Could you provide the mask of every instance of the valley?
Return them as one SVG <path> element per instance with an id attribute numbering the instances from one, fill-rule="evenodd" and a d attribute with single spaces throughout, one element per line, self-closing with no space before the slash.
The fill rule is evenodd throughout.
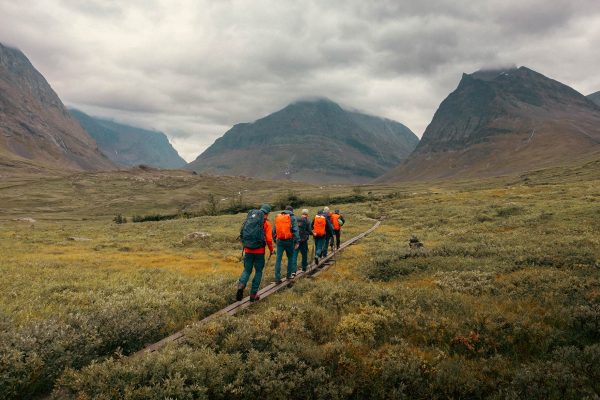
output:
<path id="1" fill-rule="evenodd" d="M 264 373 L 248 395 L 261 393 L 273 397 L 345 397 L 350 395 L 388 398 L 409 392 L 424 397 L 487 397 L 510 391 L 519 397 L 543 397 L 566 393 L 575 398 L 598 391 L 594 365 L 600 353 L 597 342 L 600 283 L 599 160 L 593 160 L 516 175 L 485 179 L 376 186 L 295 186 L 296 196 L 308 200 L 327 194 L 371 192 L 369 200 L 338 205 L 348 222 L 343 235 L 349 237 L 372 226 L 371 218 L 386 217 L 378 230 L 339 256 L 335 266 L 314 280 L 304 280 L 235 317 L 224 317 L 186 333 L 187 341 L 134 361 L 118 359 L 230 303 L 241 266 L 237 236 L 244 214 L 210 216 L 154 222 L 114 224 L 113 214 L 173 213 L 185 203 L 200 211 L 210 192 L 228 194 L 248 190 L 244 196 L 254 205 L 290 195 L 287 186 L 238 178 L 218 179 L 174 171 L 84 173 L 48 179 L 21 176 L 3 184 L 0 195 L 3 206 L 0 218 L 2 345 L 2 384 L 6 398 L 53 392 L 53 398 L 151 398 L 198 396 L 245 398 L 240 389 L 255 381 L 244 363 L 251 363 Z M 407 240 L 414 234 L 424 243 L 423 251 L 410 251 Z M 211 237 L 185 242 L 185 235 L 195 231 L 209 232 Z M 36 223 L 12 220 L 17 217 L 36 219 Z M 262 284 L 272 278 L 272 263 Z"/>

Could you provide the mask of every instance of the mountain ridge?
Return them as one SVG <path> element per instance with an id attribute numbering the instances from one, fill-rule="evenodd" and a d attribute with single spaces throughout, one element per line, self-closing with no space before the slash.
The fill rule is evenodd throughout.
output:
<path id="1" fill-rule="evenodd" d="M 11 168 L 28 168 L 34 170 L 44 169 L 89 170 L 112 169 L 116 167 L 97 148 L 96 143 L 70 115 L 54 90 L 20 50 L 0 44 L 0 165 Z"/>
<path id="2" fill-rule="evenodd" d="M 113 162 L 122 166 L 134 166 L 142 164 L 157 168 L 182 168 L 187 165 L 186 161 L 180 157 L 177 151 L 173 148 L 166 135 L 162 132 L 144 129 L 104 118 L 91 116 L 78 109 L 69 109 L 71 114 L 96 141 L 100 150 Z"/>
<path id="3" fill-rule="evenodd" d="M 597 91 L 597 92 L 587 95 L 586 97 L 593 102 L 599 106 L 600 106 L 600 91 Z"/>
<path id="4" fill-rule="evenodd" d="M 480 74 L 463 74 L 457 87 L 440 105 L 417 147 L 410 157 L 395 169 L 387 173 L 380 181 L 392 181 L 489 176 L 507 174 L 567 161 L 588 153 L 600 144 L 600 107 L 572 88 L 526 67 L 521 67 L 491 76 L 487 74 L 484 79 L 479 79 Z"/>
<path id="5" fill-rule="evenodd" d="M 416 145 L 418 138 L 404 124 L 354 111 L 348 111 L 329 99 L 321 98 L 313 100 L 300 100 L 253 122 L 236 124 L 187 166 L 195 171 L 231 175 L 244 175 L 267 179 L 291 179 L 310 182 L 365 182 L 382 174 L 409 154 Z"/>

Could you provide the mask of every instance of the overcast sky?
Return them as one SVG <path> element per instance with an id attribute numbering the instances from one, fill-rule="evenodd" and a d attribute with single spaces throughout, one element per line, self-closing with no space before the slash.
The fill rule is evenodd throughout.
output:
<path id="1" fill-rule="evenodd" d="M 276 111 L 296 99 L 311 96 L 326 96 L 342 105 L 399 121 L 421 136 L 441 101 L 458 85 L 462 72 L 470 73 L 482 67 L 522 64 L 571 86 L 585 95 L 600 90 L 600 0 L 522 0 L 378 1 L 184 0 L 178 1 L 156 0 L 0 0 L 0 42 L 22 49 L 66 104 L 93 114 L 164 131 L 182 156 L 189 162 L 237 122 L 249 122 Z"/>

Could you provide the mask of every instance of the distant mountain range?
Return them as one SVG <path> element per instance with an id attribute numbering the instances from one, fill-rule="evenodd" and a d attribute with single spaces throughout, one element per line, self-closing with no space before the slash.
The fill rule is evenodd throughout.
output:
<path id="1" fill-rule="evenodd" d="M 396 168 L 385 174 L 379 181 L 420 180 L 503 175 L 572 161 L 598 151 L 600 147 L 600 106 L 573 89 L 563 84 L 525 67 L 504 70 L 480 71 L 469 75 L 464 74 L 457 88 L 442 102 L 414 152 Z"/>
<path id="2" fill-rule="evenodd" d="M 241 175 L 269 179 L 289 179 L 308 182 L 325 183 L 333 182 L 342 183 L 367 182 L 381 175 L 396 165 L 410 154 L 419 141 L 416 135 L 405 126 L 394 121 L 344 109 L 334 102 L 327 99 L 317 99 L 297 102 L 252 123 L 236 124 L 187 167 L 196 171 L 227 175 Z"/>
<path id="3" fill-rule="evenodd" d="M 592 101 L 596 104 L 600 106 L 600 91 L 593 93 L 587 96 L 588 99 Z"/>
<path id="4" fill-rule="evenodd" d="M 413 132 L 401 123 L 345 109 L 325 98 L 299 101 L 254 122 L 235 125 L 190 164 L 186 164 L 171 145 L 165 134 L 90 116 L 78 110 L 68 111 L 52 88 L 21 51 L 0 44 L 0 168 L 35 171 L 103 170 L 142 164 L 160 168 L 184 168 L 217 175 L 238 175 L 269 179 L 285 179 L 318 183 L 351 183 L 409 181 L 481 177 L 510 174 L 573 161 L 600 153 L 600 92 L 584 96 L 573 89 L 526 67 L 479 71 L 463 75 L 458 87 L 441 103 L 420 142 Z"/>
<path id="5" fill-rule="evenodd" d="M 185 167 L 187 163 L 179 155 L 170 143 L 166 135 L 161 132 L 147 130 L 106 119 L 90 116 L 78 110 L 71 109 L 70 112 L 79 122 L 97 143 L 100 150 L 111 160 L 115 163 L 122 166 L 136 166 L 142 164 L 158 168 L 173 169 Z"/>
<path id="6" fill-rule="evenodd" d="M 115 168 L 114 164 L 98 150 L 95 142 L 68 112 L 59 98 L 44 78 L 34 67 L 21 51 L 0 44 L 0 168 L 24 168 L 36 171 L 48 169 L 67 170 L 91 170 Z"/>

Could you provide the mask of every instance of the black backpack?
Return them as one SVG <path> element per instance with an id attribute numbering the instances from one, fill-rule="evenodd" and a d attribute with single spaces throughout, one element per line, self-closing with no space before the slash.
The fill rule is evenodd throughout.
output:
<path id="1" fill-rule="evenodd" d="M 247 217 L 241 228 L 240 235 L 242 243 L 245 248 L 254 249 L 263 248 L 266 244 L 264 229 L 264 211 L 254 209 L 248 212 Z"/>

